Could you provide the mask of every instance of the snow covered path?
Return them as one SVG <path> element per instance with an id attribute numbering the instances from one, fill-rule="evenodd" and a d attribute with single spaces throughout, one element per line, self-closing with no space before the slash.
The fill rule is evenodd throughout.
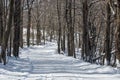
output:
<path id="1" fill-rule="evenodd" d="M 7 66 L 4 66 L 0 64 L 0 80 L 120 80 L 120 71 L 117 69 L 105 66 L 103 66 L 87 63 L 77 59 L 71 58 L 73 57 L 69 57 L 62 55 L 60 55 L 56 53 L 57 45 L 54 43 L 47 43 L 46 45 L 30 47 L 31 48 L 25 48 L 20 52 L 22 53 L 20 57 L 21 57 L 20 59 L 16 60 L 10 59 L 10 60 Z"/>

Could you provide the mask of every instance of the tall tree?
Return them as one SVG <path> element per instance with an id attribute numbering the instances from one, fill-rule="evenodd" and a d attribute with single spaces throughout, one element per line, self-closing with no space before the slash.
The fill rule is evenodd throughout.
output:
<path id="1" fill-rule="evenodd" d="M 0 46 L 2 42 L 3 32 L 3 0 L 0 0 Z"/>
<path id="2" fill-rule="evenodd" d="M 5 66 L 6 64 L 6 51 L 7 47 L 10 34 L 12 26 L 13 17 L 14 7 L 14 0 L 10 0 L 10 6 L 9 15 L 7 28 L 5 29 L 5 33 L 4 33 L 1 47 L 2 51 L 1 52 L 1 58 Z"/>
<path id="3" fill-rule="evenodd" d="M 116 36 L 116 44 L 117 56 L 119 60 L 120 63 L 120 0 L 117 0 L 117 23 Z"/>
<path id="4" fill-rule="evenodd" d="M 74 56 L 75 58 L 75 52 L 74 39 L 74 31 L 73 20 L 73 16 L 72 18 L 73 14 L 72 16 L 73 9 L 72 8 L 73 4 L 72 6 L 72 0 L 66 0 L 66 16 L 67 30 L 67 40 L 68 52 L 68 56 Z"/>
<path id="5" fill-rule="evenodd" d="M 41 4 L 39 3 L 42 2 L 38 0 L 36 6 L 37 9 L 36 14 L 37 14 L 36 23 L 37 24 L 36 27 L 37 34 L 36 35 L 36 43 L 38 46 L 41 42 L 41 33 L 40 26 L 41 28 L 40 21 L 40 10 L 39 12 L 40 8 L 39 10 Z"/>
<path id="6" fill-rule="evenodd" d="M 87 61 L 89 61 L 89 56 L 90 50 L 89 46 L 90 42 L 89 39 L 88 26 L 88 2 L 89 1 L 85 0 L 83 2 L 83 29 L 82 27 L 83 31 L 82 40 L 83 38 L 82 43 L 82 58 Z"/>
<path id="7" fill-rule="evenodd" d="M 19 53 L 20 39 L 20 33 L 21 19 L 21 0 L 15 0 L 15 4 L 14 17 L 14 33 L 13 46 L 13 54 L 15 57 L 19 57 Z"/>
<path id="8" fill-rule="evenodd" d="M 110 42 L 110 21 L 111 17 L 110 19 L 111 15 L 110 6 L 108 2 L 107 5 L 107 21 L 106 25 L 107 23 L 106 27 L 106 31 L 105 44 L 105 50 L 107 61 L 107 65 L 110 65 L 111 55 Z"/>
<path id="9" fill-rule="evenodd" d="M 57 41 L 58 45 L 58 52 L 60 55 L 61 48 L 61 44 L 60 46 L 61 42 L 61 1 L 57 0 L 57 7 L 58 19 L 58 26 L 59 24 L 58 29 L 58 43 Z"/>
<path id="10" fill-rule="evenodd" d="M 23 20 L 24 8 L 25 0 L 21 0 L 21 22 L 20 35 L 20 47 L 23 48 Z"/>
<path id="11" fill-rule="evenodd" d="M 27 45 L 29 48 L 30 44 L 30 34 L 31 22 L 31 13 L 32 7 L 34 0 L 27 0 L 27 4 L 28 12 L 28 18 L 27 31 Z"/>

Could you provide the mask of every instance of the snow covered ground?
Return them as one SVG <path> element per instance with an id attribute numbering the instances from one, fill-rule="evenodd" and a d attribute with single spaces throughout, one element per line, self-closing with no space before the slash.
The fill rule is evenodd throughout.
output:
<path id="1" fill-rule="evenodd" d="M 0 80 L 120 80 L 120 70 L 116 68 L 114 68 L 107 66 L 102 66 L 94 64 L 89 64 L 91 63 L 83 62 L 82 60 L 71 58 L 73 57 L 69 57 L 62 55 L 60 55 L 56 53 L 57 46 L 55 43 L 51 43 L 49 41 L 46 45 L 36 46 L 35 46 L 28 48 L 26 47 L 22 50 L 21 48 L 20 52 L 21 50 L 20 58 L 16 60 L 15 58 L 9 58 L 9 63 L 5 66 L 1 64 L 0 65 Z"/>

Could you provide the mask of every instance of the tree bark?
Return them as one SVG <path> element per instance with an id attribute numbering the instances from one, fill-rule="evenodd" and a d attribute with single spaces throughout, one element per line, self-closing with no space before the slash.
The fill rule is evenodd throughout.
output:
<path id="1" fill-rule="evenodd" d="M 111 13 L 109 4 L 107 4 L 107 24 L 106 22 L 107 26 L 106 24 L 106 30 L 105 43 L 105 50 L 107 62 L 107 65 L 110 65 L 111 59 L 111 55 L 110 42 L 110 21 Z"/>
<path id="2" fill-rule="evenodd" d="M 1 46 L 3 35 L 3 0 L 0 0 L 0 44 Z"/>
<path id="3" fill-rule="evenodd" d="M 13 56 L 18 57 L 19 57 L 19 53 L 20 39 L 20 33 L 21 19 L 21 0 L 15 0 L 15 5 L 14 18 L 14 33 L 13 46 Z"/>
<path id="4" fill-rule="evenodd" d="M 10 10 L 8 22 L 7 29 L 6 29 L 3 37 L 1 49 L 2 49 L 1 54 L 2 60 L 5 66 L 6 64 L 6 50 L 8 42 L 8 41 L 10 34 L 12 26 L 13 17 L 14 7 L 14 0 L 10 0 Z"/>
<path id="5" fill-rule="evenodd" d="M 117 24 L 116 37 L 116 47 L 117 53 L 116 51 L 117 58 L 119 61 L 120 63 L 120 0 L 117 0 L 118 4 L 117 9 L 117 16 L 118 20 L 117 18 Z"/>
<path id="6" fill-rule="evenodd" d="M 58 27 L 59 25 L 58 32 L 58 43 L 57 41 L 58 47 L 58 52 L 60 55 L 61 49 L 61 44 L 60 46 L 61 42 L 61 3 L 59 3 L 59 0 L 57 0 L 57 6 L 58 18 Z"/>
<path id="7" fill-rule="evenodd" d="M 89 39 L 88 26 L 88 5 L 87 0 L 84 0 L 83 3 L 83 30 L 82 43 L 82 55 L 81 55 L 83 59 L 84 60 L 89 62 L 90 57 L 89 52 L 90 54 L 89 45 Z"/>

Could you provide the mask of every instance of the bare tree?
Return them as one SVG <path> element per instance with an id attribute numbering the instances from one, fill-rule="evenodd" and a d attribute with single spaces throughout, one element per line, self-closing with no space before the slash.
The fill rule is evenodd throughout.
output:
<path id="1" fill-rule="evenodd" d="M 6 62 L 6 51 L 9 38 L 11 30 L 13 18 L 14 4 L 14 0 L 10 0 L 10 6 L 9 15 L 8 24 L 4 34 L 3 37 L 1 49 L 2 49 L 1 54 L 1 58 L 5 66 Z"/>
<path id="2" fill-rule="evenodd" d="M 27 45 L 29 48 L 30 44 L 30 34 L 31 22 L 31 13 L 32 7 L 34 0 L 27 0 L 27 4 L 28 12 L 28 19 L 27 32 Z"/>
<path id="3" fill-rule="evenodd" d="M 120 63 L 120 1 L 118 0 L 117 1 L 117 23 L 116 36 L 116 47 L 117 53 L 117 57 L 119 60 Z"/>
<path id="4" fill-rule="evenodd" d="M 15 5 L 14 18 L 14 33 L 13 46 L 13 54 L 15 57 L 19 57 L 19 53 L 20 39 L 20 34 L 21 20 L 21 0 L 15 0 Z"/>

